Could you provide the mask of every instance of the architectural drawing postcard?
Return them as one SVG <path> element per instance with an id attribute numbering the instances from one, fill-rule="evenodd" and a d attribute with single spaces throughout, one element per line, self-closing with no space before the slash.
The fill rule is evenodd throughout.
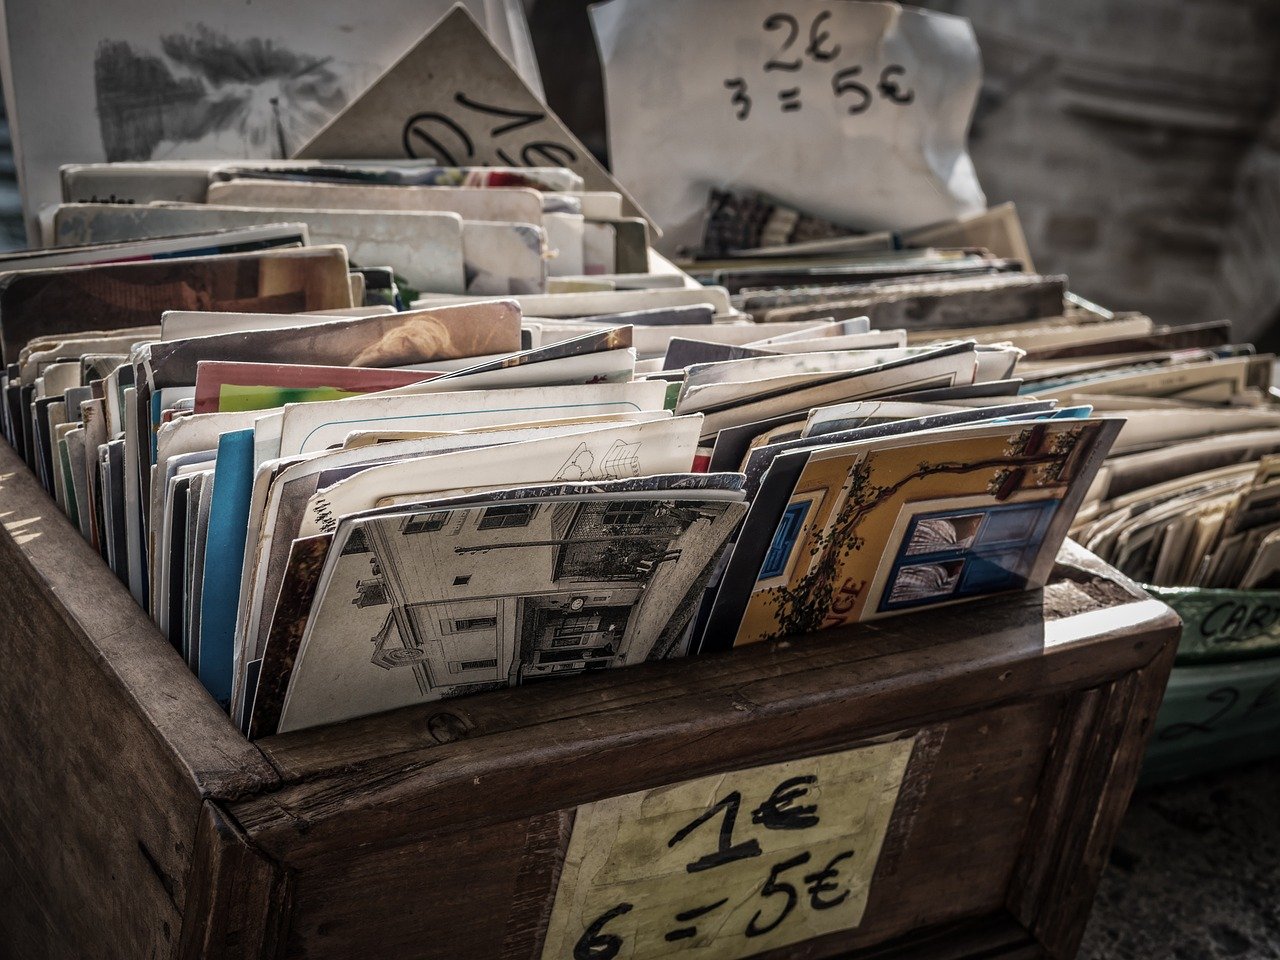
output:
<path id="1" fill-rule="evenodd" d="M 658 492 L 638 496 L 495 502 L 490 505 L 350 519 L 340 525 L 316 595 L 280 719 L 282 732 L 457 695 L 663 658 L 676 651 L 725 542 L 745 510 L 745 503 L 696 492 Z"/>

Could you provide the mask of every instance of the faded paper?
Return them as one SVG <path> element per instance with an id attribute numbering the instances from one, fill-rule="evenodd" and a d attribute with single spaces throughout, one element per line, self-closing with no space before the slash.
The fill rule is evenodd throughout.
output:
<path id="1" fill-rule="evenodd" d="M 527 83 L 461 3 L 424 34 L 417 44 L 293 155 L 300 158 L 345 159 L 404 157 L 429 159 L 448 165 L 563 166 L 581 175 L 588 190 L 621 192 L 630 216 L 639 212 L 627 194 Z"/>
<path id="2" fill-rule="evenodd" d="M 338 526 L 289 684 L 278 728 L 284 732 L 459 695 L 683 655 L 683 637 L 723 548 L 746 508 L 738 492 L 660 489 L 631 496 L 613 495 L 507 501 L 501 491 L 477 496 L 473 505 L 369 517 L 346 517 Z"/>
<path id="3" fill-rule="evenodd" d="M 876 866 L 914 744 L 915 737 L 809 758 L 787 761 L 602 800 L 578 808 L 541 960 L 603 955 L 609 943 L 618 947 L 608 955 L 628 960 L 691 955 L 703 960 L 733 960 L 763 953 L 861 924 Z"/>
<path id="4" fill-rule="evenodd" d="M 371 0 L 357 4 L 332 0 L 312 0 L 304 6 L 224 0 L 119 0 L 89 5 L 78 0 L 6 0 L 3 6 L 7 41 L 3 84 L 30 237 L 38 209 L 60 199 L 59 166 L 69 163 L 223 158 L 245 160 L 288 156 L 380 76 L 451 5 L 449 0 Z M 539 76 L 523 11 L 517 0 L 466 0 L 468 8 L 483 21 L 495 43 L 518 65 L 520 76 L 540 94 Z"/>
<path id="5" fill-rule="evenodd" d="M 298 222 L 307 226 L 311 243 L 344 245 L 353 264 L 368 266 L 390 266 L 418 290 L 461 293 L 468 289 L 466 278 L 464 223 L 458 215 L 445 212 L 424 212 L 245 207 L 195 204 L 187 205 L 63 204 L 55 212 L 55 238 L 59 245 L 124 241 L 281 222 Z"/>
<path id="6" fill-rule="evenodd" d="M 699 245 L 703 213 L 712 187 L 759 191 L 776 201 L 855 229 L 900 229 L 927 225 L 982 210 L 986 203 L 964 143 L 982 77 L 977 41 L 967 19 L 876 2 L 838 3 L 797 0 L 784 6 L 770 0 L 609 0 L 591 9 L 604 72 L 611 159 L 614 173 L 665 232 L 658 248 L 666 252 Z"/>

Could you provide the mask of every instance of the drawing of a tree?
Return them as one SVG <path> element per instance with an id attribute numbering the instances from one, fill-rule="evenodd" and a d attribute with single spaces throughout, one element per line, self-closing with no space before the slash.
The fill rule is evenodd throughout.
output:
<path id="1" fill-rule="evenodd" d="M 928 477 L 943 474 L 960 475 L 992 470 L 985 489 L 998 500 L 1003 500 L 1022 488 L 1055 484 L 1084 430 L 1078 427 L 1049 435 L 1047 444 L 1043 425 L 1025 429 L 1012 438 L 1000 457 L 974 461 L 920 462 L 915 469 L 891 484 L 879 485 L 870 482 L 873 452 L 852 468 L 847 483 L 848 494 L 835 520 L 826 531 L 811 540 L 808 553 L 820 559 L 794 587 L 780 586 L 767 590 L 767 601 L 774 611 L 780 635 L 812 632 L 821 628 L 830 611 L 838 572 L 847 556 L 865 547 L 865 539 L 859 532 L 859 525 L 877 508 L 911 484 Z"/>

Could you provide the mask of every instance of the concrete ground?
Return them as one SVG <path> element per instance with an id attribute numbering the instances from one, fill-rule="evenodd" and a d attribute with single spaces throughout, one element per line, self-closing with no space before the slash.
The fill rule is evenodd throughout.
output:
<path id="1" fill-rule="evenodd" d="M 1104 876 L 1078 960 L 1277 960 L 1280 956 L 1280 760 L 1141 791 L 1135 795 Z"/>

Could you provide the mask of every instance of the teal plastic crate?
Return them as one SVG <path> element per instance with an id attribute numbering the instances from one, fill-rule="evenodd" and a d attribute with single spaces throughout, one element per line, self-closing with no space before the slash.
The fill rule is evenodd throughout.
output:
<path id="1" fill-rule="evenodd" d="M 1174 668 L 1146 755 L 1142 776 L 1143 783 L 1153 783 L 1188 777 L 1280 754 L 1280 656 L 1225 663 L 1185 664 Z"/>
<path id="2" fill-rule="evenodd" d="M 1178 653 L 1178 664 L 1224 662 L 1257 657 L 1280 656 L 1280 590 L 1245 590 L 1161 587 L 1147 585 L 1144 589 L 1173 608 L 1184 621 L 1184 630 Z"/>

